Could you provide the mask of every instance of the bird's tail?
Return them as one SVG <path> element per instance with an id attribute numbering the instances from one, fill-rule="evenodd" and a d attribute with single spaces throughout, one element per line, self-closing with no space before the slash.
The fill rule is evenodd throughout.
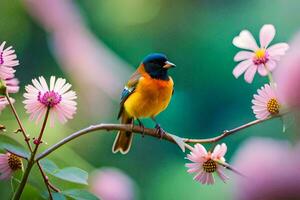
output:
<path id="1" fill-rule="evenodd" d="M 112 152 L 115 153 L 119 152 L 120 150 L 120 153 L 125 154 L 129 151 L 131 146 L 133 135 L 133 133 L 128 131 L 119 131 L 116 137 L 112 148 Z M 127 112 L 123 112 L 121 116 L 121 123 L 124 124 L 132 124 L 133 122 L 133 118 L 128 116 L 126 113 Z"/>

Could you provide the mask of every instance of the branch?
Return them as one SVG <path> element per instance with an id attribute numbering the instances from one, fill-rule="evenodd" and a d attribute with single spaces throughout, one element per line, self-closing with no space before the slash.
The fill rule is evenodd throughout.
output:
<path id="1" fill-rule="evenodd" d="M 144 128 L 139 126 L 133 126 L 133 128 L 131 124 L 103 124 L 103 123 L 96 125 L 92 125 L 86 128 L 80 130 L 68 136 L 52 146 L 46 150 L 36 157 L 36 161 L 38 161 L 43 158 L 47 156 L 54 151 L 65 144 L 79 137 L 88 133 L 100 130 L 106 130 L 107 132 L 112 131 L 121 131 L 119 130 L 133 132 L 139 134 L 146 135 L 161 139 L 177 144 L 175 140 L 167 132 L 161 137 L 158 133 L 157 135 L 157 130 L 155 129 Z M 182 138 L 182 140 L 186 143 L 213 143 L 218 141 L 222 139 L 239 131 L 249 127 L 263 122 L 274 118 L 280 117 L 282 115 L 277 115 L 277 116 L 266 118 L 268 119 L 260 120 L 255 120 L 243 125 L 233 129 L 225 131 L 220 135 L 216 137 L 205 139 L 196 139 Z"/>
<path id="2" fill-rule="evenodd" d="M 232 129 L 231 130 L 227 130 L 223 131 L 223 133 L 218 136 L 212 138 L 204 139 L 184 139 L 184 142 L 189 143 L 213 143 L 221 140 L 226 137 L 234 134 L 237 133 L 237 132 L 252 126 L 269 120 L 272 119 L 280 117 L 285 114 L 281 114 L 283 115 L 278 115 L 261 120 L 255 120 L 240 126 Z"/>

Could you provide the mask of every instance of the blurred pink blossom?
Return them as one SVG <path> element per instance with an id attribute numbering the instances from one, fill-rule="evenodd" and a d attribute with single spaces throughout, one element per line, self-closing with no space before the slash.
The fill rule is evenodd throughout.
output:
<path id="1" fill-rule="evenodd" d="M 19 83 L 18 79 L 14 78 L 9 78 L 11 79 L 6 79 L 4 80 L 7 90 L 8 93 L 17 93 L 19 90 Z"/>
<path id="2" fill-rule="evenodd" d="M 187 155 L 187 159 L 188 159 L 194 163 L 187 163 L 185 167 L 190 168 L 186 171 L 189 173 L 196 173 L 194 180 L 195 180 L 203 184 L 214 184 L 214 180 L 213 173 L 216 172 L 219 177 L 225 182 L 228 178 L 223 172 L 224 167 L 218 163 L 221 162 L 225 163 L 225 159 L 224 157 L 227 151 L 227 146 L 223 143 L 222 145 L 218 145 L 215 147 L 213 152 L 207 152 L 204 146 L 200 144 L 196 144 L 191 152 Z"/>
<path id="3" fill-rule="evenodd" d="M 80 14 L 80 10 L 76 6 L 75 1 L 47 0 L 24 0 L 25 6 L 30 14 L 34 17 L 49 34 L 50 48 L 58 62 L 64 71 L 68 74 L 75 86 L 79 88 L 78 93 L 83 102 L 86 114 L 90 115 L 95 114 L 98 118 L 100 112 L 102 116 L 111 115 L 114 104 L 112 100 L 119 101 L 119 95 L 127 78 L 132 72 L 129 65 L 110 49 L 98 38 L 89 30 Z M 103 106 L 97 106 L 101 104 Z"/>
<path id="4" fill-rule="evenodd" d="M 279 64 L 278 70 L 276 70 L 274 76 L 276 81 L 278 85 L 279 93 L 287 104 L 292 107 L 296 106 L 300 108 L 300 32 L 294 39 L 291 43 L 291 49 Z"/>
<path id="5" fill-rule="evenodd" d="M 8 105 L 9 105 L 8 101 L 7 101 L 6 97 L 2 96 L 0 96 L 0 112 Z M 11 101 L 14 102 L 14 99 L 11 98 Z"/>
<path id="6" fill-rule="evenodd" d="M 276 90 L 271 85 L 267 84 L 265 84 L 265 85 L 256 91 L 259 93 L 254 95 L 254 99 L 252 101 L 253 105 L 252 108 L 255 115 L 257 119 L 264 119 L 270 116 L 279 114 L 281 105 L 281 103 L 278 97 Z"/>
<path id="7" fill-rule="evenodd" d="M 96 171 L 91 177 L 91 191 L 98 197 L 102 200 L 134 200 L 135 198 L 135 188 L 134 183 L 131 179 L 131 178 L 119 170 L 114 168 L 103 168 L 103 169 Z"/>
<path id="8" fill-rule="evenodd" d="M 51 76 L 50 81 L 50 88 L 44 78 L 45 77 L 39 77 L 39 80 L 35 79 L 32 80 L 33 85 L 29 85 L 25 86 L 26 92 L 23 97 L 27 98 L 22 102 L 25 104 L 25 108 L 30 115 L 30 119 L 33 120 L 35 119 L 37 123 L 44 117 L 48 108 L 50 109 L 49 112 L 50 125 L 53 126 L 55 117 L 62 123 L 66 123 L 68 119 L 72 119 L 76 111 L 76 106 L 77 104 L 75 100 L 77 97 L 74 91 L 70 90 L 72 84 L 66 83 L 66 79 L 60 78 L 57 79 L 53 76 Z"/>
<path id="9" fill-rule="evenodd" d="M 22 169 L 22 162 L 20 158 L 8 152 L 4 154 L 0 154 L 0 180 L 5 180 L 10 179 L 14 171 Z"/>
<path id="10" fill-rule="evenodd" d="M 273 25 L 267 24 L 261 28 L 260 33 L 260 46 L 259 48 L 252 34 L 248 30 L 244 30 L 240 32 L 240 34 L 233 39 L 233 45 L 239 48 L 245 49 L 251 51 L 241 51 L 236 54 L 233 61 L 240 62 L 233 70 L 233 75 L 237 78 L 245 72 L 244 76 L 247 83 L 252 83 L 256 70 L 262 76 L 266 76 L 268 73 L 268 71 L 273 71 L 276 66 L 276 62 L 280 60 L 280 56 L 284 55 L 286 51 L 289 47 L 287 43 L 279 43 L 268 47 L 275 35 L 276 31 Z"/>
<path id="11" fill-rule="evenodd" d="M 5 49 L 4 47 L 6 43 L 5 41 L 1 43 L 0 48 L 0 79 L 14 78 L 15 69 L 14 71 L 13 67 L 19 65 L 19 61 L 17 59 L 17 55 L 16 57 L 15 51 L 11 46 Z"/>
<path id="12" fill-rule="evenodd" d="M 299 187 L 300 183 L 300 157 L 299 159 L 300 148 L 293 148 L 287 142 L 272 140 L 274 139 L 253 138 L 246 141 L 238 151 L 234 158 L 235 162 L 235 166 L 239 168 L 246 177 L 241 177 L 237 176 L 236 185 L 234 189 L 236 200 L 272 200 L 295 199 L 300 199 Z"/>

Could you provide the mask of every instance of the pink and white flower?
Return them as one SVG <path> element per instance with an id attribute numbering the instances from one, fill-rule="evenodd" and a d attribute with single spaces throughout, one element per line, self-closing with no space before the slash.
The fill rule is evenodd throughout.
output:
<path id="1" fill-rule="evenodd" d="M 6 98 L 5 95 L 7 93 L 17 93 L 19 90 L 19 81 L 15 78 L 11 78 L 13 79 L 0 80 L 0 91 L 1 89 L 0 96 L 0 113 L 8 104 L 9 106 L 9 103 Z M 9 97 L 12 104 L 13 103 L 16 101 L 14 99 Z"/>
<path id="2" fill-rule="evenodd" d="M 0 96 L 0 112 L 8 105 L 9 105 L 8 101 L 7 101 L 6 97 L 2 96 Z M 11 101 L 14 102 L 14 101 L 11 97 Z"/>
<path id="3" fill-rule="evenodd" d="M 12 50 L 12 46 L 8 47 L 9 48 L 4 49 L 6 42 L 2 42 L 0 46 L 0 78 L 2 79 L 13 78 L 14 76 L 15 71 L 13 67 L 19 65 L 19 60 L 18 62 L 17 57 L 13 48 Z"/>
<path id="4" fill-rule="evenodd" d="M 252 108 L 255 115 L 257 119 L 264 119 L 270 116 L 276 115 L 280 113 L 281 104 L 276 91 L 273 87 L 268 84 L 265 84 L 264 86 L 257 90 L 257 94 L 254 95 L 254 99 L 252 101 L 253 105 Z"/>
<path id="5" fill-rule="evenodd" d="M 25 88 L 27 92 L 23 95 L 26 99 L 22 102 L 25 104 L 25 108 L 30 115 L 30 119 L 34 120 L 38 123 L 46 113 L 48 108 L 49 110 L 50 125 L 53 126 L 54 124 L 54 119 L 57 118 L 59 122 L 63 123 L 67 122 L 68 119 L 72 119 L 76 111 L 76 107 L 77 103 L 74 101 L 77 97 L 74 91 L 70 90 L 72 84 L 66 83 L 66 79 L 60 78 L 57 79 L 53 76 L 51 76 L 50 81 L 50 86 L 49 88 L 44 77 L 39 77 L 39 80 L 35 79 L 32 80 L 33 85 L 27 85 Z"/>
<path id="6" fill-rule="evenodd" d="M 216 172 L 217 174 L 221 179 L 221 180 L 225 182 L 228 178 L 223 172 L 224 167 L 219 163 L 225 163 L 225 159 L 224 156 L 227 152 L 227 148 L 226 144 L 222 143 L 224 144 L 218 145 L 215 147 L 213 152 L 207 152 L 203 145 L 199 144 L 196 144 L 191 152 L 187 155 L 187 159 L 188 159 L 194 163 L 187 163 L 185 167 L 190 168 L 186 171 L 189 173 L 196 173 L 194 180 L 195 180 L 203 184 L 214 184 L 214 178 L 213 173 Z"/>
<path id="7" fill-rule="evenodd" d="M 280 61 L 280 56 L 283 56 L 290 46 L 286 43 L 278 43 L 273 45 L 269 47 L 269 45 L 273 39 L 275 35 L 276 31 L 273 25 L 267 24 L 261 28 L 260 33 L 260 48 L 257 44 L 254 38 L 251 33 L 247 30 L 241 31 L 239 35 L 234 38 L 232 44 L 237 47 L 248 50 L 249 51 L 241 51 L 236 54 L 233 61 L 240 62 L 233 70 L 233 74 L 237 79 L 241 74 L 245 73 L 244 77 L 247 83 L 252 83 L 254 76 L 257 71 L 262 76 L 266 76 L 270 72 L 274 70 L 276 66 L 276 62 Z"/>
<path id="8" fill-rule="evenodd" d="M 7 92 L 10 93 L 17 93 L 19 90 L 19 83 L 18 79 L 14 78 L 7 78 L 9 79 L 5 79 L 4 81 L 6 88 Z"/>
<path id="9" fill-rule="evenodd" d="M 13 173 L 14 172 L 23 168 L 23 166 L 21 158 L 13 154 L 6 152 L 8 153 L 2 154 L 0 154 L 0 180 L 6 180 L 10 179 Z"/>

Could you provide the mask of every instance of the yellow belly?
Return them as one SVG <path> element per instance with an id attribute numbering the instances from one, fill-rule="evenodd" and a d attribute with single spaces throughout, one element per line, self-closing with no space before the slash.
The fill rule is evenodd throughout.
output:
<path id="1" fill-rule="evenodd" d="M 155 80 L 150 81 L 146 78 L 141 78 L 133 94 L 131 94 L 125 102 L 124 107 L 127 113 L 131 116 L 135 118 L 140 118 L 153 117 L 157 115 L 162 111 L 166 109 L 171 99 L 172 94 L 173 90 L 173 82 L 171 77 L 169 81 Z"/>

